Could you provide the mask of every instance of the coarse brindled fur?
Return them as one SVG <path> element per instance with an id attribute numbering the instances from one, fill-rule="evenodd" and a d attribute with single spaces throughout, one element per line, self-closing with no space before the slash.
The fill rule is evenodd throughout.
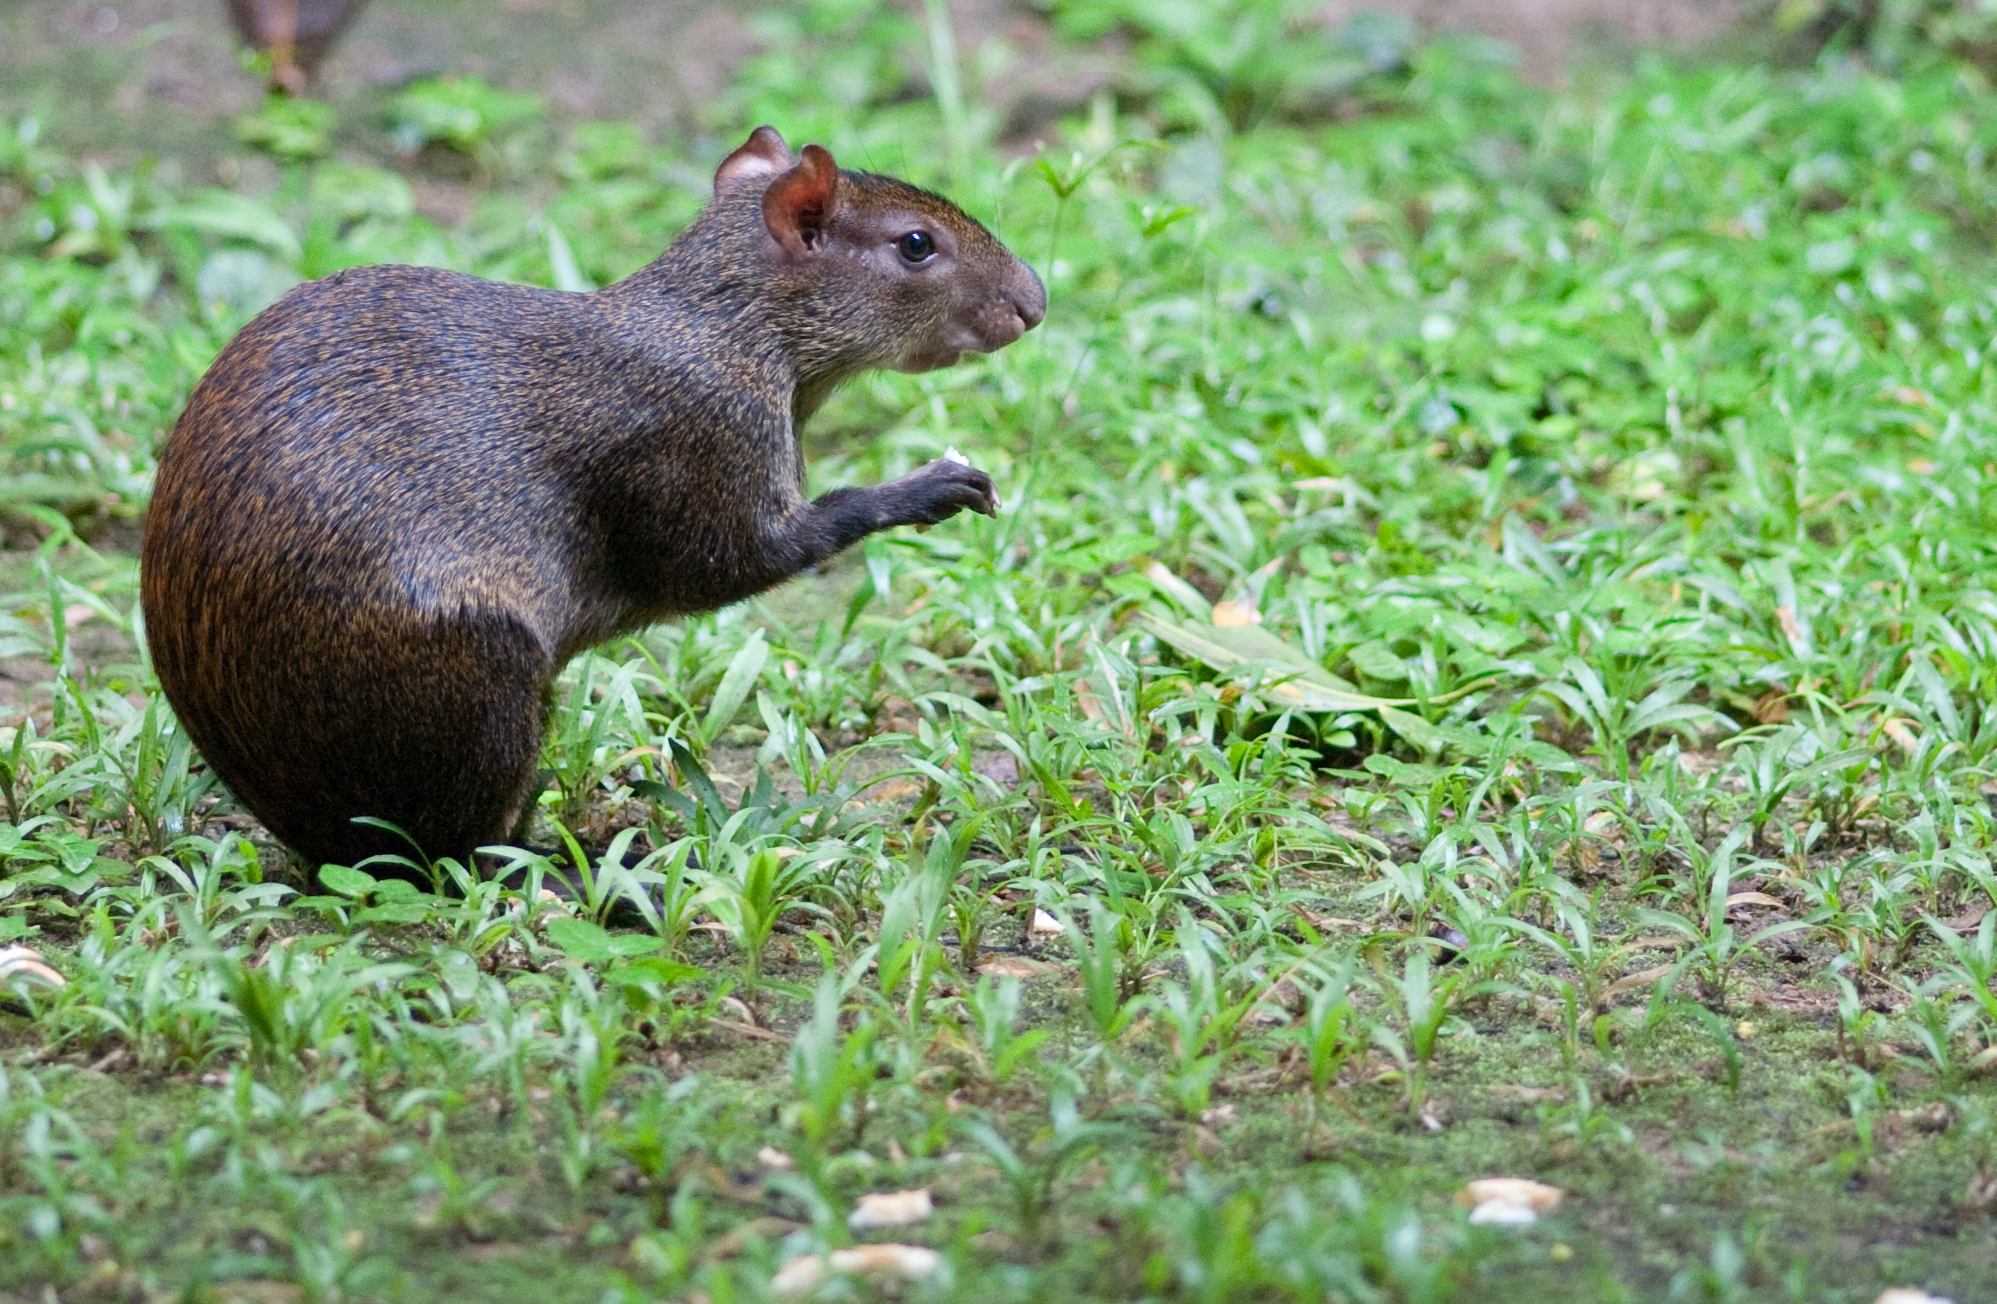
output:
<path id="1" fill-rule="evenodd" d="M 242 330 L 199 384 L 163 452 L 143 545 L 143 601 L 154 666 L 183 726 L 217 774 L 276 835 L 317 865 L 408 848 L 355 816 L 378 816 L 407 830 L 430 856 L 463 858 L 504 835 L 531 792 L 553 678 L 578 650 L 670 616 L 713 609 L 769 588 L 878 529 L 996 507 L 988 476 L 954 462 L 936 461 L 890 484 L 806 498 L 798 426 L 840 381 L 866 368 L 921 370 L 954 362 L 961 350 L 1000 348 L 1040 320 L 1046 299 L 1037 278 L 982 227 L 941 198 L 890 178 L 840 171 L 814 146 L 799 160 L 765 127 L 722 166 L 713 203 L 655 263 L 602 292 L 570 294 L 500 284 L 445 271 L 392 265 L 351 269 L 296 288 Z M 918 265 L 896 255 L 909 230 L 924 231 L 936 253 Z"/>

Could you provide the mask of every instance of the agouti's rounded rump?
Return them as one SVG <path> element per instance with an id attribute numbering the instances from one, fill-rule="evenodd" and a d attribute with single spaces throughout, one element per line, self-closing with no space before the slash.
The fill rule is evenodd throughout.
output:
<path id="1" fill-rule="evenodd" d="M 1037 276 L 976 222 L 943 198 L 887 177 L 843 171 L 816 145 L 795 158 L 776 131 L 762 126 L 718 168 L 713 201 L 659 259 L 621 283 L 588 295 L 544 291 L 411 266 L 358 267 L 297 287 L 242 330 L 199 383 L 163 451 L 142 547 L 142 598 L 152 658 L 169 702 L 208 763 L 258 819 L 316 866 L 408 847 L 355 817 L 376 816 L 408 830 L 430 857 L 459 857 L 506 835 L 531 792 L 553 678 L 578 650 L 675 615 L 713 609 L 767 589 L 877 530 L 997 509 L 990 477 L 955 461 L 935 461 L 891 483 L 806 498 L 798 427 L 839 382 L 865 369 L 930 370 L 1013 342 L 1042 319 L 1047 299 Z"/>

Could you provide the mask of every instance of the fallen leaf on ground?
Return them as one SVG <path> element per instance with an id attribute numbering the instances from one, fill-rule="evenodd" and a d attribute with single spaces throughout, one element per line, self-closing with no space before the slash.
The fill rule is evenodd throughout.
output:
<path id="1" fill-rule="evenodd" d="M 1561 1203 L 1565 1193 L 1559 1188 L 1529 1179 L 1509 1178 L 1487 1178 L 1470 1181 L 1455 1197 L 1457 1204 L 1472 1207 L 1469 1222 L 1474 1225 L 1524 1226 L 1536 1222 L 1540 1215 L 1552 1212 Z"/>
<path id="2" fill-rule="evenodd" d="M 884 804 L 915 796 L 923 790 L 924 784 L 912 779 L 899 778 L 886 780 L 863 790 L 848 806 Z"/>
<path id="3" fill-rule="evenodd" d="M 918 1280 L 932 1275 L 940 1265 L 940 1255 L 925 1247 L 886 1243 L 865 1245 L 833 1251 L 828 1255 L 806 1255 L 791 1260 L 782 1266 L 770 1282 L 772 1290 L 776 1295 L 794 1297 L 809 1293 L 832 1272 L 891 1279 Z"/>
<path id="4" fill-rule="evenodd" d="M 467 1258 L 480 1263 L 495 1262 L 517 1257 L 525 1252 L 526 1246 L 516 1242 L 495 1242 L 468 1245 L 458 1252 Z"/>
<path id="5" fill-rule="evenodd" d="M 1618 980 L 1605 989 L 1599 999 L 1599 1005 L 1605 1007 L 1612 1003 L 1617 996 L 1634 989 L 1646 988 L 1673 971 L 1676 965 L 1663 965 L 1635 972 Z"/>
<path id="6" fill-rule="evenodd" d="M 785 1042 L 789 1040 L 781 1034 L 743 1021 L 711 1017 L 707 1026 L 735 1032 L 752 1039 L 776 1042 Z"/>
<path id="7" fill-rule="evenodd" d="M 1517 1101 L 1525 1103 L 1564 1103 L 1568 1097 L 1567 1090 L 1557 1087 L 1541 1087 L 1501 1083 L 1487 1086 L 1486 1093 L 1500 1099 Z"/>
<path id="8" fill-rule="evenodd" d="M 1262 616 L 1257 608 L 1247 603 L 1230 600 L 1223 600 L 1214 604 L 1211 615 L 1213 625 L 1223 627 L 1242 627 L 1262 624 Z"/>
<path id="9" fill-rule="evenodd" d="M 859 1197 L 855 1208 L 848 1218 L 849 1227 L 856 1231 L 882 1227 L 908 1225 L 925 1220 L 933 1214 L 934 1208 L 930 1193 L 925 1187 L 902 1191 L 864 1194 Z"/>
<path id="10" fill-rule="evenodd" d="M 1964 1209 L 1975 1212 L 1987 1210 L 1997 1204 L 1997 1175 L 1980 1169 L 1970 1178 L 1960 1202 Z"/>
<path id="11" fill-rule="evenodd" d="M 784 1218 L 768 1215 L 755 1218 L 728 1231 L 714 1241 L 708 1249 L 707 1256 L 712 1259 L 731 1259 L 737 1257 L 745 1250 L 752 1238 L 774 1242 L 803 1225 Z"/>
<path id="12" fill-rule="evenodd" d="M 1983 917 L 1989 912 L 1990 906 L 1985 903 L 1969 906 L 1960 914 L 1947 920 L 1942 921 L 1945 926 L 1956 932 L 1972 932 L 1980 923 Z"/>
<path id="13" fill-rule="evenodd" d="M 986 961 L 976 967 L 976 973 L 998 977 L 1015 977 L 1023 979 L 1037 977 L 1058 971 L 1061 966 L 1048 962 L 1039 961 L 1021 956 L 1002 955 Z"/>
<path id="14" fill-rule="evenodd" d="M 215 1288 L 215 1297 L 226 1304 L 292 1304 L 305 1298 L 305 1291 L 294 1283 L 256 1279 L 225 1283 Z"/>
<path id="15" fill-rule="evenodd" d="M 27 946 L 0 947 L 0 988 L 18 979 L 44 988 L 57 989 L 67 986 L 66 978 L 43 961 L 40 953 Z"/>

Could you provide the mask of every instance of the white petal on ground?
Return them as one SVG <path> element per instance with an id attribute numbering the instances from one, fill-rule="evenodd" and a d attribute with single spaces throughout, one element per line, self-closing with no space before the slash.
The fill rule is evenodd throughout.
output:
<path id="1" fill-rule="evenodd" d="M 1469 1215 L 1468 1221 L 1471 1225 L 1508 1226 L 1528 1226 L 1538 1221 L 1538 1214 L 1528 1207 L 1499 1200 L 1491 1200 L 1477 1205 Z"/>

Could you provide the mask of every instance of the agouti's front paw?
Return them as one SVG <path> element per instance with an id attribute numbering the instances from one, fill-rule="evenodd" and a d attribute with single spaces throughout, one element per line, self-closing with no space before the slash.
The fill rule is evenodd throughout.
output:
<path id="1" fill-rule="evenodd" d="M 947 456 L 925 465 L 887 486 L 894 491 L 896 523 L 926 527 L 948 519 L 966 508 L 994 517 L 1000 502 L 990 476 L 961 460 Z"/>

